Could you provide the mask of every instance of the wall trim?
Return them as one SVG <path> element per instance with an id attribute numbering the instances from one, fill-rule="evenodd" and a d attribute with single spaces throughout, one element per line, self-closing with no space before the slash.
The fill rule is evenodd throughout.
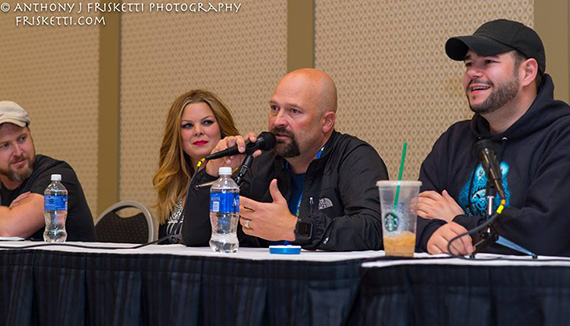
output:
<path id="1" fill-rule="evenodd" d="M 534 0 L 534 26 L 541 38 L 544 44 L 546 53 L 546 72 L 552 76 L 555 86 L 555 98 L 566 102 L 570 102 L 570 36 L 570 15 L 569 0 Z"/>
<path id="2" fill-rule="evenodd" d="M 314 0 L 288 0 L 287 9 L 287 71 L 289 72 L 301 68 L 314 68 L 314 56 L 315 44 L 314 40 L 315 30 L 315 5 Z"/>
<path id="3" fill-rule="evenodd" d="M 106 24 L 100 27 L 99 52 L 99 106 L 98 111 L 99 115 L 98 124 L 98 163 L 97 182 L 98 186 L 97 195 L 97 211 L 93 212 L 95 217 L 111 205 L 119 201 L 120 138 L 120 25 L 121 13 L 109 13 L 104 15 Z"/>

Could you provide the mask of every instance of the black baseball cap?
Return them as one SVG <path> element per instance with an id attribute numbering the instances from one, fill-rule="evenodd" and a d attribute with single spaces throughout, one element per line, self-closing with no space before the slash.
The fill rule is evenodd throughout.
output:
<path id="1" fill-rule="evenodd" d="M 534 58 L 538 63 L 539 74 L 542 75 L 545 70 L 545 53 L 543 44 L 537 33 L 532 29 L 519 22 L 502 19 L 486 22 L 476 30 L 473 35 L 453 37 L 447 40 L 445 47 L 447 55 L 452 59 L 458 61 L 464 60 L 465 56 L 469 49 L 483 56 L 491 56 L 515 50 L 527 58 Z"/>

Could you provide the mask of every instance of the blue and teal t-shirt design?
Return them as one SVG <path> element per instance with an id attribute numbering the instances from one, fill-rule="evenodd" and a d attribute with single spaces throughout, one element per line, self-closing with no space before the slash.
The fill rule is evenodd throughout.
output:
<path id="1" fill-rule="evenodd" d="M 469 179 L 459 193 L 459 204 L 468 216 L 485 216 L 487 207 L 486 193 L 487 177 L 481 164 L 478 164 L 475 169 L 475 173 L 473 177 L 473 183 L 470 190 L 470 181 Z M 506 198 L 505 199 L 506 203 L 505 207 L 509 207 L 511 194 L 508 187 L 507 177 L 509 170 L 509 166 L 506 162 L 501 162 L 500 165 L 502 180 Z M 499 207 L 499 200 L 494 200 L 494 211 Z"/>

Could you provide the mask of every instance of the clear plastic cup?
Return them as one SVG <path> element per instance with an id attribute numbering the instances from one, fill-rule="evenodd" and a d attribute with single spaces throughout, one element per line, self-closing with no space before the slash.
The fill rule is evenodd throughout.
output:
<path id="1" fill-rule="evenodd" d="M 382 217 L 382 225 L 384 249 L 387 256 L 398 256 L 413 257 L 415 249 L 416 237 L 417 207 L 419 192 L 421 185 L 421 181 L 378 181 L 377 185 L 379 189 Z"/>

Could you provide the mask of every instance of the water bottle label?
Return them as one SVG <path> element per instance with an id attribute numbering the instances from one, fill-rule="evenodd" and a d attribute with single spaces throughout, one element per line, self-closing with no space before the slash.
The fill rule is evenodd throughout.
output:
<path id="1" fill-rule="evenodd" d="M 45 195 L 44 198 L 44 210 L 67 210 L 67 202 L 68 196 L 66 195 Z"/>
<path id="2" fill-rule="evenodd" d="M 220 192 L 210 193 L 210 211 L 218 213 L 239 213 L 239 193 L 227 192 L 226 193 Z"/>

